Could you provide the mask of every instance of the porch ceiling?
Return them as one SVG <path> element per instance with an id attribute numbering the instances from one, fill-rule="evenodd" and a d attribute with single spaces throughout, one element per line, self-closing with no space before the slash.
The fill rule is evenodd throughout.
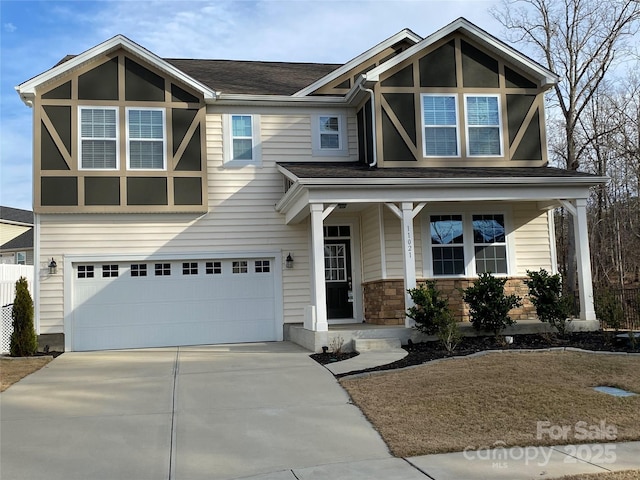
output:
<path id="1" fill-rule="evenodd" d="M 276 206 L 276 210 L 285 215 L 287 223 L 299 223 L 309 214 L 309 205 L 313 203 L 332 204 L 352 204 L 397 202 L 488 201 L 541 201 L 541 208 L 551 208 L 561 200 L 570 200 L 589 197 L 589 188 L 607 182 L 607 177 L 601 177 L 581 172 L 575 172 L 549 167 L 514 167 L 396 168 L 373 168 L 357 163 L 282 163 L 277 166 L 282 174 L 293 183 Z"/>

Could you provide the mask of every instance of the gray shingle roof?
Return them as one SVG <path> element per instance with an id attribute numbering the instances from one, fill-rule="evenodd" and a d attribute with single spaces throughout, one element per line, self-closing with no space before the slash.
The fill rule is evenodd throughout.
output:
<path id="1" fill-rule="evenodd" d="M 16 208 L 4 206 L 0 206 L 0 220 L 6 220 L 12 222 L 22 223 L 24 224 L 33 225 L 33 212 L 29 210 L 18 209 Z"/>
<path id="2" fill-rule="evenodd" d="M 0 250 L 8 250 L 33 249 L 33 241 L 34 237 L 33 232 L 33 227 L 30 229 L 2 245 L 0 245 Z"/>
<path id="3" fill-rule="evenodd" d="M 215 90 L 231 94 L 249 94 L 290 95 L 307 86 L 341 66 L 340 64 L 304 63 L 245 61 L 218 60 L 182 59 L 164 59 L 186 74 Z"/>
<path id="4" fill-rule="evenodd" d="M 552 167 L 456 167 L 402 168 L 372 168 L 360 163 L 296 163 L 288 162 L 278 164 L 299 178 L 389 178 L 423 178 L 427 179 L 450 178 L 457 178 L 461 179 L 470 178 L 520 178 L 524 177 L 539 178 L 600 178 L 588 173 L 571 171 Z"/>

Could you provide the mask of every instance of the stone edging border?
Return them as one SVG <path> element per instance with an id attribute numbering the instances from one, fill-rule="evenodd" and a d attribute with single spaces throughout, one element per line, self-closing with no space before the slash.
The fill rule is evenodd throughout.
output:
<path id="1" fill-rule="evenodd" d="M 520 349 L 506 350 L 502 349 L 490 350 L 486 350 L 467 355 L 446 357 L 429 361 L 424 363 L 395 369 L 381 370 L 368 372 L 356 373 L 352 375 L 346 374 L 341 376 L 338 380 L 347 379 L 353 379 L 366 377 L 393 372 L 403 371 L 441 362 L 475 358 L 490 354 L 513 353 L 555 352 L 563 352 L 563 351 L 601 355 L 640 356 L 640 353 L 634 352 L 620 352 L 587 350 L 574 347 L 551 347 L 542 349 Z"/>
<path id="2" fill-rule="evenodd" d="M 7 355 L 0 355 L 0 358 L 14 361 L 29 360 L 34 359 L 38 359 L 40 358 L 53 360 L 55 358 L 51 355 L 40 355 L 36 356 L 18 357 L 14 357 Z"/>

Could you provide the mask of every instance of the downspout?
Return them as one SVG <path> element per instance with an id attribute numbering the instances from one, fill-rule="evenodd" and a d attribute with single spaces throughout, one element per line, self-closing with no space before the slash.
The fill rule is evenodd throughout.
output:
<path id="1" fill-rule="evenodd" d="M 377 149 L 376 128 L 376 124 L 375 117 L 376 119 L 374 96 L 374 91 L 368 88 L 364 88 L 361 83 L 357 83 L 360 90 L 370 93 L 371 109 L 371 121 L 373 140 L 373 162 L 368 167 L 372 168 L 377 166 Z"/>

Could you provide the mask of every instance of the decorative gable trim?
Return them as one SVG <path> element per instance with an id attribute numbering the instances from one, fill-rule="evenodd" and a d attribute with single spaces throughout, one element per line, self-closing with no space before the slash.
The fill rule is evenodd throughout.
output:
<path id="1" fill-rule="evenodd" d="M 308 86 L 292 95 L 294 97 L 300 97 L 308 95 L 335 80 L 344 74 L 355 68 L 381 52 L 403 40 L 408 40 L 414 43 L 422 42 L 422 38 L 407 28 L 399 32 L 359 55 L 342 66 Z"/>
<path id="2" fill-rule="evenodd" d="M 462 32 L 494 53 L 516 65 L 536 79 L 541 88 L 546 89 L 557 83 L 560 79 L 556 74 L 501 41 L 462 17 L 435 32 L 401 53 L 363 75 L 369 83 L 379 81 L 381 74 L 393 68 L 422 50 L 430 46 L 457 31 Z"/>
<path id="3" fill-rule="evenodd" d="M 108 54 L 121 48 L 168 75 L 189 86 L 203 95 L 205 100 L 211 100 L 216 98 L 216 92 L 183 72 L 153 53 L 124 36 L 120 34 L 74 57 L 15 87 L 24 103 L 30 106 L 35 95 L 36 88 L 57 78 L 81 67 L 99 56 Z"/>

